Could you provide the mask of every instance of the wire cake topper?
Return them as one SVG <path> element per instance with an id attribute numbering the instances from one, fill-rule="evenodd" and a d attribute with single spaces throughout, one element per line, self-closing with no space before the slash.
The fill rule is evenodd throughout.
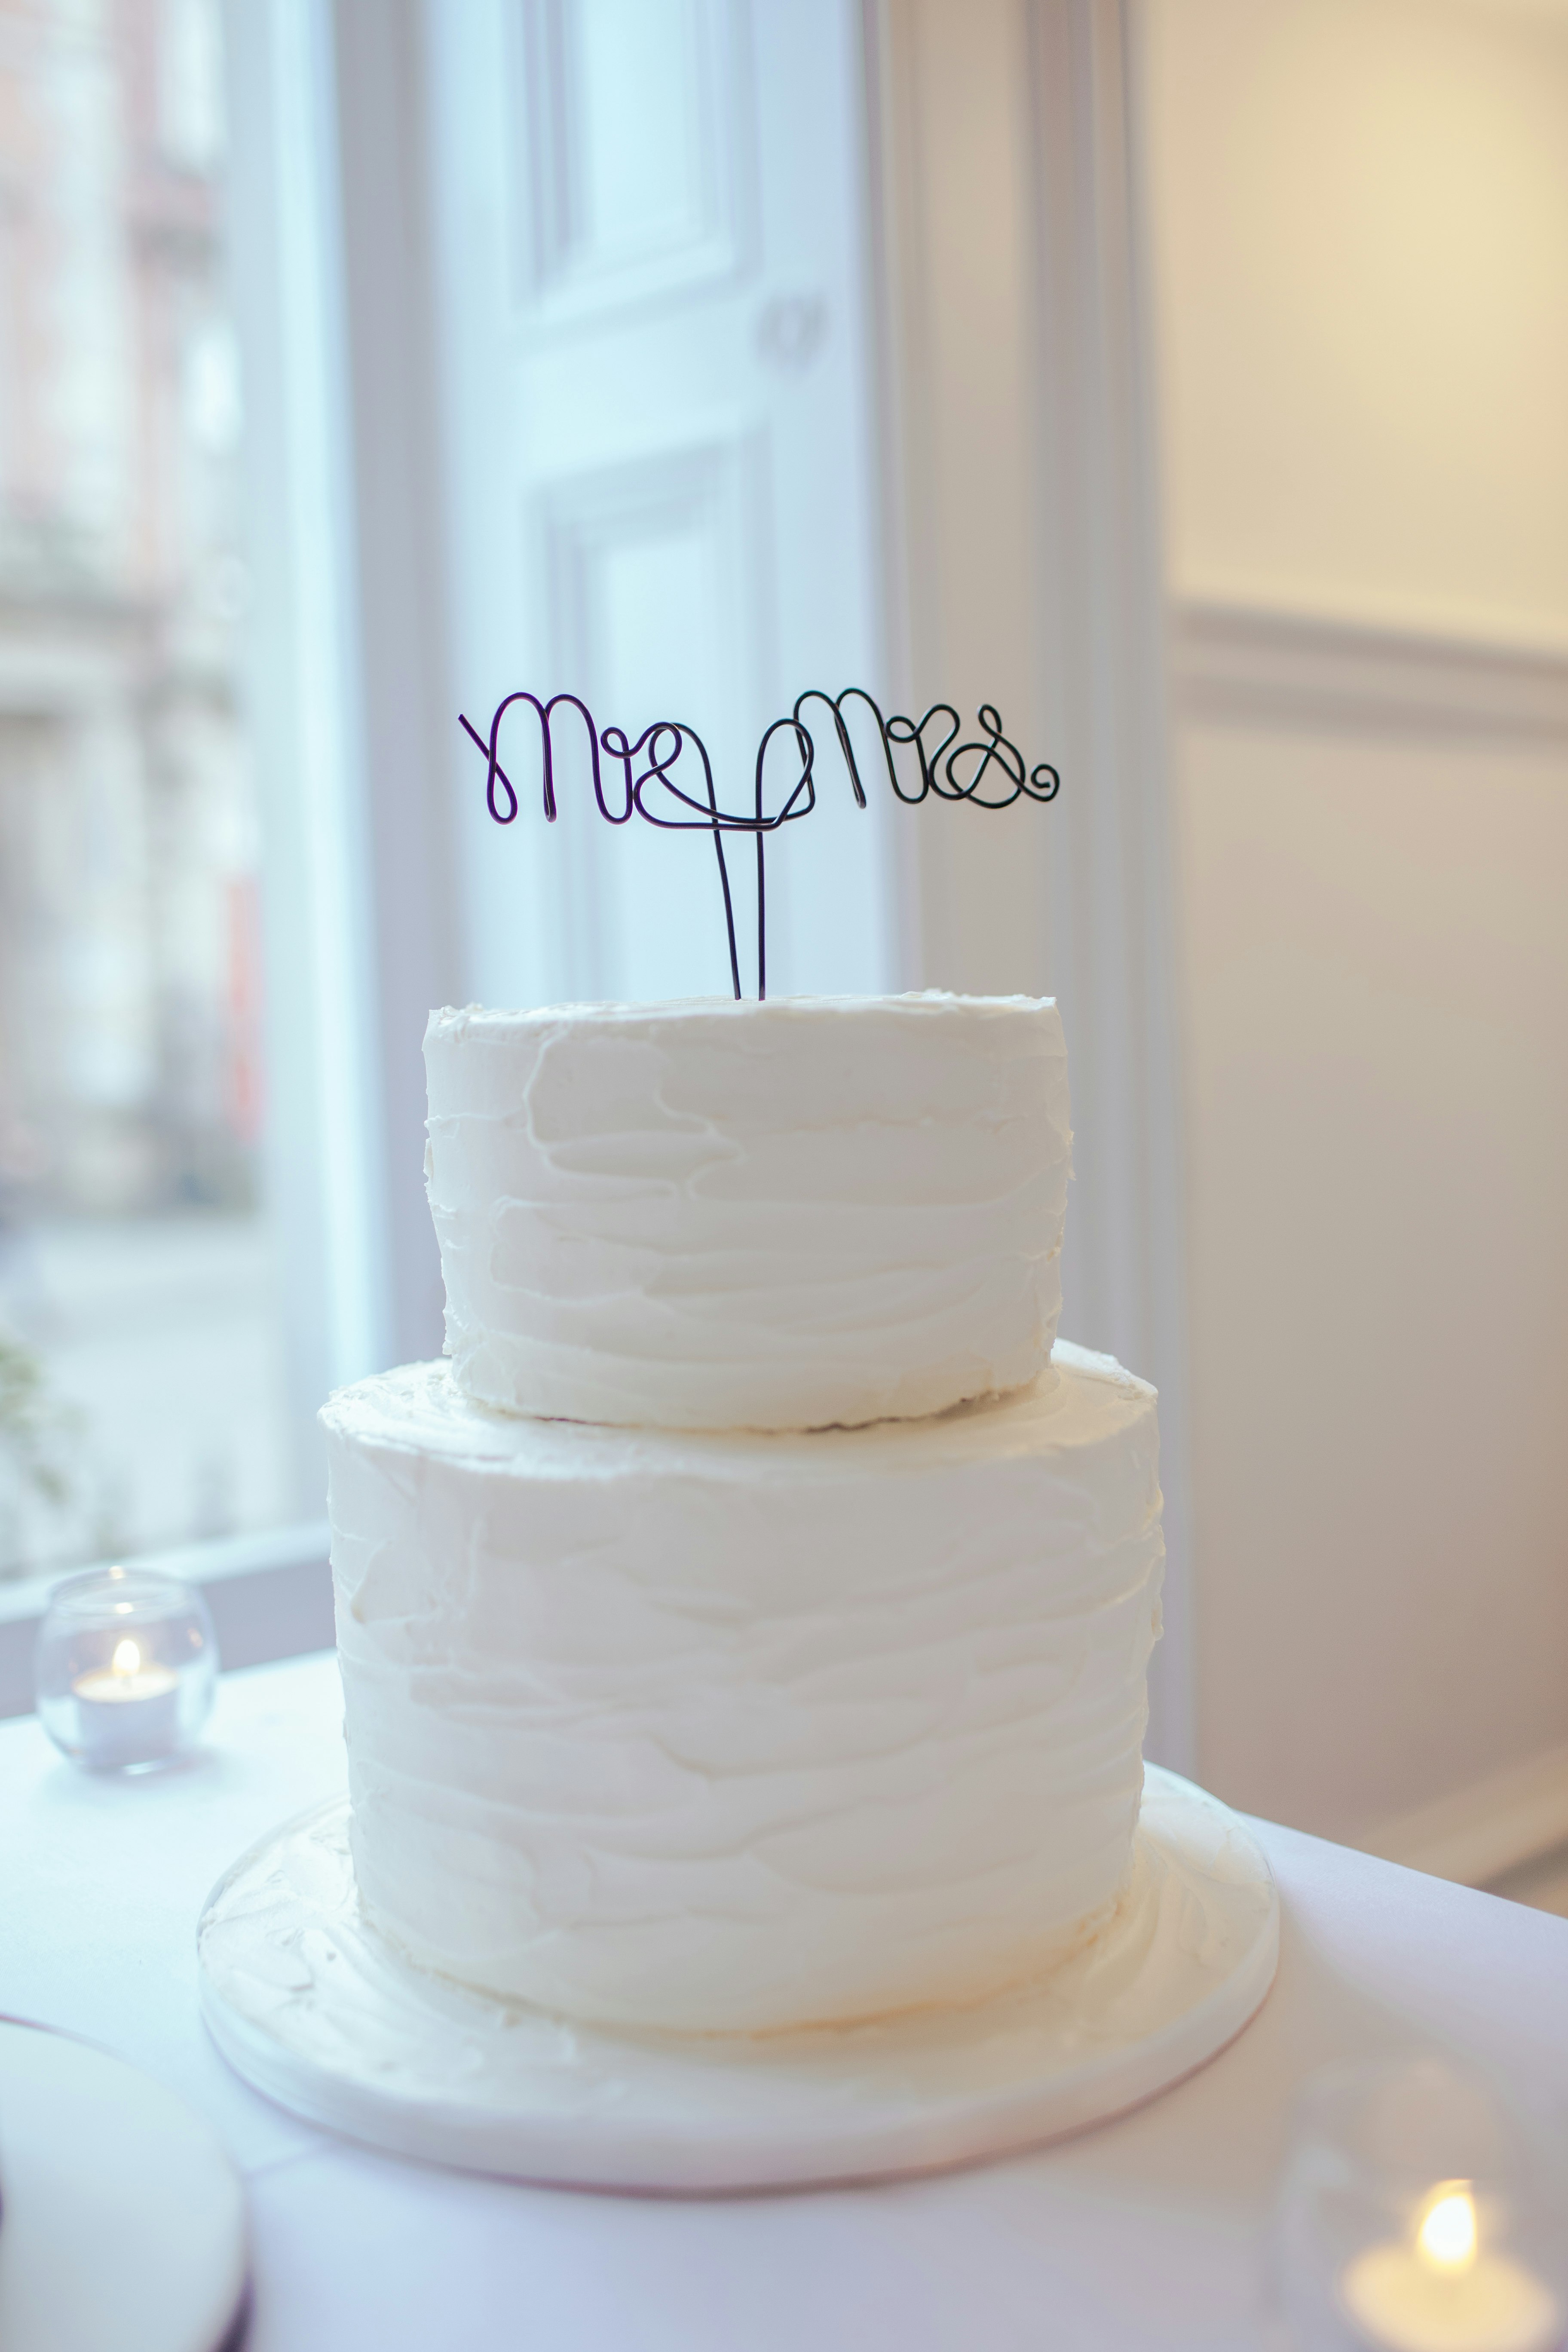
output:
<path id="1" fill-rule="evenodd" d="M 725 834 L 750 834 L 755 841 L 757 907 L 757 995 L 766 998 L 765 845 L 768 835 L 812 812 L 816 803 L 815 740 L 801 713 L 816 702 L 829 709 L 857 807 L 868 805 L 844 706 L 861 703 L 875 720 L 889 782 L 899 802 L 913 806 L 930 797 L 999 811 L 1022 799 L 1049 804 L 1061 789 L 1058 771 L 1044 761 L 1031 769 L 1003 732 L 1000 716 L 989 703 L 979 706 L 977 719 L 983 740 L 958 741 L 962 725 L 956 709 L 943 702 L 932 704 L 918 722 L 897 713 L 886 719 L 869 692 L 850 687 L 836 697 L 810 688 L 798 697 L 789 716 L 773 720 L 762 736 L 755 757 L 753 810 L 749 814 L 720 808 L 709 753 L 698 731 L 683 722 L 655 720 L 632 742 L 618 726 L 599 729 L 584 700 L 566 691 L 542 701 L 528 688 L 509 693 L 494 710 L 487 740 L 462 713 L 458 722 L 487 761 L 487 806 L 496 823 L 509 826 L 520 814 L 520 796 L 498 755 L 502 722 L 514 705 L 527 705 L 539 723 L 543 816 L 556 822 L 554 714 L 564 706 L 583 721 L 598 812 L 610 824 L 625 824 L 635 814 L 659 829 L 705 831 L 712 836 L 723 900 L 732 988 L 737 1001 L 742 996 L 733 906 L 724 845 Z M 772 814 L 765 814 L 765 781 L 771 746 L 777 736 L 792 737 L 800 772 Z M 906 789 L 894 757 L 895 747 L 912 751 L 919 789 Z M 601 755 L 622 769 L 614 804 L 606 797 Z M 670 774 L 689 746 L 696 758 L 684 772 L 692 791 Z"/>

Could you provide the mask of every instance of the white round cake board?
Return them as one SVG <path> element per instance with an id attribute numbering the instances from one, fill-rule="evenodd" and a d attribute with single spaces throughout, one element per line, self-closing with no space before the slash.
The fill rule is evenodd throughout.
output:
<path id="1" fill-rule="evenodd" d="M 1146 2100 L 1204 2064 L 1239 2032 L 1262 2002 L 1276 1972 L 1279 1899 L 1265 1858 L 1233 1814 L 1191 1783 L 1149 1767 L 1130 1885 L 1110 1923 L 1047 1979 L 969 2009 L 921 2011 L 866 2027 L 753 2037 L 622 2036 L 490 2000 L 408 1963 L 363 1918 L 349 1857 L 347 1800 L 336 1800 L 282 1826 L 240 1858 L 211 1895 L 198 1927 L 204 2014 L 223 2054 L 258 2089 L 303 2116 L 386 2150 L 525 2180 L 625 2190 L 707 2192 L 779 2189 L 897 2175 L 978 2159 L 1071 2134 Z"/>
<path id="2" fill-rule="evenodd" d="M 174 2093 L 116 2058 L 65 2035 L 22 2022 L 0 2022 L 0 2345 L 9 2352 L 214 2352 L 237 2340 L 247 2274 L 241 2184 L 214 2133 Z"/>

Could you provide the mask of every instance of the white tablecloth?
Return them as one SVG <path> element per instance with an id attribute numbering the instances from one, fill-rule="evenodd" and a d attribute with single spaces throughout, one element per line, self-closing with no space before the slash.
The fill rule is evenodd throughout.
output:
<path id="1" fill-rule="evenodd" d="M 1263 2338 L 1262 2236 L 1296 2084 L 1330 2059 L 1403 2051 L 1434 2037 L 1568 2097 L 1568 1924 L 1258 1823 L 1283 1894 L 1283 1954 L 1277 1985 L 1254 2025 L 1204 2073 L 1135 2115 L 1058 2148 L 947 2177 L 854 2191 L 689 2202 L 534 2190 L 386 2159 L 297 2122 L 248 2090 L 220 2060 L 198 2020 L 194 1926 L 205 1895 L 232 1858 L 280 1819 L 342 1786 L 336 1661 L 327 1654 L 225 1677 L 204 1752 L 187 1767 L 142 1780 L 93 1780 L 58 1759 L 32 1717 L 0 1728 L 0 2011 L 88 2036 L 180 2089 L 220 2132 L 249 2184 L 256 2294 L 250 2352 L 448 2352 L 510 2345 L 583 2352 L 1017 2352 L 1257 2347 Z"/>

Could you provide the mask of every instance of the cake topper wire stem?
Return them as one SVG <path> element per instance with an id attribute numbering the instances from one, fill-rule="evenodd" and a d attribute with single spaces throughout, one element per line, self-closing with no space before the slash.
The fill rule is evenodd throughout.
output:
<path id="1" fill-rule="evenodd" d="M 1042 761 L 1031 769 L 1005 736 L 996 709 L 983 703 L 976 711 L 982 740 L 960 742 L 960 714 L 949 703 L 933 703 L 918 722 L 898 713 L 885 719 L 873 696 L 860 688 L 847 688 L 836 697 L 815 688 L 800 694 L 789 715 L 773 720 L 764 731 L 756 752 L 752 812 L 745 814 L 720 807 L 710 757 L 701 737 L 687 723 L 657 719 L 632 742 L 618 726 L 599 729 L 584 700 L 564 690 L 543 701 L 529 689 L 515 689 L 496 707 L 486 740 L 463 713 L 459 725 L 487 760 L 486 804 L 494 822 L 509 826 L 520 813 L 519 794 L 499 757 L 502 721 L 516 704 L 527 705 L 538 721 L 543 814 L 550 824 L 558 818 L 553 730 L 556 712 L 565 707 L 583 721 L 596 807 L 610 824 L 626 824 L 635 814 L 661 830 L 710 832 L 723 900 L 731 982 L 736 1000 L 742 994 L 732 895 L 724 848 L 725 833 L 750 833 L 755 841 L 757 898 L 757 994 L 766 995 L 766 836 L 815 809 L 816 746 L 802 714 L 808 704 L 824 704 L 831 713 L 839 750 L 857 806 L 868 805 L 845 705 L 862 704 L 875 724 L 889 782 L 899 802 L 916 806 L 929 796 L 997 811 L 1023 799 L 1048 804 L 1061 789 L 1057 768 Z M 768 751 L 775 735 L 792 735 L 800 772 L 773 814 L 764 812 Z M 675 782 L 670 772 L 691 745 L 702 772 L 701 795 Z M 919 788 L 905 789 L 894 750 L 913 751 Z M 607 800 L 601 753 L 622 769 L 619 791 Z M 671 803 L 688 814 L 666 814 Z M 650 807 L 647 793 L 663 796 Z"/>

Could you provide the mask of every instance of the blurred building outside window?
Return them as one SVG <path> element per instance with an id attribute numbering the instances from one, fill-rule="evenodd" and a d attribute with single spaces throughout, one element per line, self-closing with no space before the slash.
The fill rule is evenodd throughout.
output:
<path id="1" fill-rule="evenodd" d="M 257 812 L 237 677 L 247 621 L 248 578 L 238 513 L 245 408 L 225 269 L 222 30 L 215 0 L 4 0 L 0 7 L 0 1578 L 268 1526 L 292 1514 L 279 1303 L 259 1159 L 265 1117 Z"/>

